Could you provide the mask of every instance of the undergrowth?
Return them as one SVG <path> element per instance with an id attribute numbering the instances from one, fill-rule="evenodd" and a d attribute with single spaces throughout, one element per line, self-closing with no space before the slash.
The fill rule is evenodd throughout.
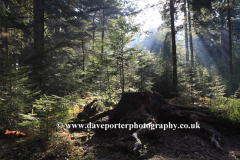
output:
<path id="1" fill-rule="evenodd" d="M 218 97 L 220 98 L 211 99 L 208 104 L 209 107 L 211 111 L 215 113 L 215 114 L 224 118 L 231 119 L 229 120 L 240 122 L 240 99 L 229 98 L 223 97 Z"/>
<path id="2" fill-rule="evenodd" d="M 112 106 L 108 106 L 105 104 L 117 104 L 112 101 L 109 102 L 107 96 L 99 96 L 86 92 L 79 94 L 72 94 L 65 97 L 47 96 L 35 101 L 33 108 L 31 113 L 24 114 L 20 114 L 20 120 L 18 126 L 10 128 L 10 130 L 5 130 L 6 132 L 4 136 L 14 136 L 16 141 L 12 146 L 19 145 L 23 146 L 27 145 L 31 147 L 24 148 L 25 152 L 18 155 L 17 154 L 21 149 L 21 147 L 15 147 L 15 150 L 11 151 L 13 155 L 22 159 L 32 157 L 31 159 L 39 158 L 42 156 L 54 159 L 59 159 L 75 155 L 87 159 L 95 159 L 96 157 L 93 150 L 86 151 L 84 147 L 78 146 L 71 139 L 68 132 L 61 129 L 59 130 L 56 126 L 57 122 L 67 123 L 68 119 L 75 118 L 79 112 L 82 112 L 84 106 L 88 103 L 95 99 L 99 100 L 97 103 L 99 112 L 114 108 Z M 172 103 L 207 108 L 216 115 L 235 122 L 240 122 L 240 99 L 221 97 L 215 98 L 199 97 L 195 99 L 194 104 L 186 94 L 185 96 L 175 98 L 167 101 Z M 1 155 L 0 159 L 9 158 L 7 151 L 2 151 L 5 153 Z M 37 148 L 36 152 L 32 152 L 32 148 Z"/>

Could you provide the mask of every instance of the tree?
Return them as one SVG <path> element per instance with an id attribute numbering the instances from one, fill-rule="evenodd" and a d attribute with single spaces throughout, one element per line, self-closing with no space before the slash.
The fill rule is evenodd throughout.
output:
<path id="1" fill-rule="evenodd" d="M 186 65 L 188 68 L 189 62 L 189 56 L 188 41 L 188 37 L 187 22 L 188 18 L 187 13 L 187 4 L 189 3 L 185 3 L 188 1 L 186 0 L 184 0 L 184 7 L 183 5 L 184 13 L 184 21 L 185 35 L 185 43 L 186 57 Z"/>
<path id="2" fill-rule="evenodd" d="M 23 110 L 26 105 L 22 105 L 30 98 L 29 90 L 25 89 L 30 85 L 27 83 L 28 77 L 27 79 L 28 74 L 26 71 L 20 58 L 23 50 L 23 46 L 24 42 L 23 35 L 29 33 L 28 26 L 27 28 L 28 22 L 22 22 L 26 19 L 27 15 L 26 10 L 29 9 L 24 0 L 20 6 L 18 1 L 0 1 L 0 30 L 1 34 L 0 39 L 0 62 L 1 60 L 0 69 L 0 81 L 2 85 L 0 90 L 1 108 L 1 120 L 6 121 L 5 126 L 10 124 L 15 125 L 17 121 L 13 116 L 23 112 Z"/>
<path id="3" fill-rule="evenodd" d="M 136 48 L 132 47 L 127 47 L 127 43 L 128 44 L 133 41 L 133 38 L 136 32 L 138 32 L 139 28 L 138 26 L 133 26 L 131 17 L 127 20 L 119 15 L 117 20 L 112 20 L 111 27 L 110 29 L 109 27 L 109 33 L 110 45 L 109 43 L 110 48 L 114 53 L 117 59 L 119 70 L 120 80 L 122 92 L 122 96 L 124 94 L 125 90 L 125 73 L 124 71 L 127 64 L 126 62 L 133 58 L 136 52 L 137 52 Z"/>
<path id="4" fill-rule="evenodd" d="M 232 64 L 232 38 L 231 33 L 232 35 L 231 28 L 231 18 L 230 11 L 229 0 L 227 0 L 228 8 L 228 20 L 229 34 L 229 61 L 230 59 L 229 64 L 230 68 L 231 82 L 232 80 L 233 71 Z"/>
<path id="5" fill-rule="evenodd" d="M 170 0 L 170 9 L 171 23 L 171 27 L 172 43 L 172 53 L 173 69 L 173 90 L 174 94 L 177 94 L 177 60 L 176 49 L 175 34 L 174 16 L 174 12 L 175 12 L 173 0 Z"/>
<path id="6" fill-rule="evenodd" d="M 156 67 L 155 62 L 155 60 L 153 54 L 149 51 L 142 51 L 136 55 L 137 64 L 136 65 L 136 72 L 134 75 L 134 77 L 138 77 L 137 76 L 139 77 L 135 80 L 136 86 L 138 89 L 138 91 L 142 92 L 147 91 L 151 91 L 152 86 L 151 84 L 154 72 L 154 67 Z"/>
<path id="7" fill-rule="evenodd" d="M 34 31 L 34 55 L 33 72 L 31 73 L 34 73 L 36 77 L 34 77 L 33 83 L 38 83 L 36 87 L 37 88 L 40 90 L 42 89 L 43 73 L 43 68 L 44 50 L 44 0 L 35 0 L 33 1 L 34 7 L 34 11 L 33 9 L 34 17 L 33 29 Z"/>
<path id="8" fill-rule="evenodd" d="M 190 44 L 191 58 L 191 67 L 195 66 L 194 65 L 194 59 L 193 50 L 192 37 L 192 33 L 191 20 L 191 16 L 190 9 L 189 0 L 187 0 L 188 4 L 187 3 L 188 7 L 188 15 L 189 29 L 189 34 Z"/>
<path id="9" fill-rule="evenodd" d="M 238 8 L 239 4 L 237 0 L 229 1 L 226 0 L 222 1 L 204 1 L 192 1 L 193 14 L 193 18 L 195 29 L 201 39 L 202 43 L 206 44 L 209 53 L 215 63 L 218 63 L 218 67 L 221 71 L 220 74 L 224 77 L 223 79 L 227 87 L 228 96 L 231 93 L 235 93 L 233 88 L 237 88 L 238 84 L 235 80 L 233 73 L 234 68 L 238 68 L 234 58 L 238 53 L 234 52 L 233 48 L 235 39 L 238 42 L 239 36 L 239 18 L 237 17 L 239 9 Z M 202 41 L 203 36 L 207 43 Z M 221 57 L 221 60 L 218 58 Z"/>
<path id="10" fill-rule="evenodd" d="M 224 26 L 225 24 L 224 8 L 225 2 L 226 1 L 222 1 L 222 3 L 220 7 L 220 11 L 218 12 L 220 12 L 221 24 L 220 23 L 221 27 L 221 48 L 222 56 L 221 54 L 222 60 L 222 61 L 224 64 L 225 65 L 227 57 L 226 58 L 227 54 L 226 41 L 226 36 L 225 34 L 226 30 Z"/>

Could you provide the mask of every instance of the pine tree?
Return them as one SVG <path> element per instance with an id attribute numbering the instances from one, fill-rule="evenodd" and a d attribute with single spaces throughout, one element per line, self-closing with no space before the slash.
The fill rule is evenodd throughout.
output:
<path id="1" fill-rule="evenodd" d="M 113 27 L 109 28 L 109 33 L 110 45 L 109 43 L 110 48 L 114 53 L 116 57 L 118 65 L 119 71 L 122 94 L 124 94 L 125 90 L 125 72 L 127 61 L 128 61 L 135 56 L 136 50 L 136 48 L 130 47 L 128 49 L 127 44 L 129 43 L 132 41 L 133 41 L 134 34 L 139 30 L 138 27 L 139 26 L 133 26 L 130 18 L 127 23 L 127 20 L 119 15 L 117 20 L 112 20 L 112 26 Z"/>
<path id="2" fill-rule="evenodd" d="M 137 87 L 140 92 L 146 91 L 150 91 L 152 87 L 152 75 L 154 72 L 153 67 L 154 69 L 155 64 L 153 56 L 151 52 L 147 51 L 145 52 L 141 51 L 141 52 L 137 54 L 138 65 L 137 66 L 136 75 L 139 76 L 135 83 L 136 83 Z"/>
<path id="3" fill-rule="evenodd" d="M 222 85 L 222 80 L 220 76 L 218 74 L 215 67 L 213 66 L 211 69 L 211 76 L 212 74 L 211 79 L 211 88 L 210 86 L 211 92 L 210 97 L 213 98 L 218 98 L 223 96 L 224 95 L 225 95 L 226 86 L 223 83 Z"/>

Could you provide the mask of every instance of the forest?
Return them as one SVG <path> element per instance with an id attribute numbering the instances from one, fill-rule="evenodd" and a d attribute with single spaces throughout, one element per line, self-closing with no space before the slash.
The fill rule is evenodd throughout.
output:
<path id="1" fill-rule="evenodd" d="M 133 160 L 142 159 L 155 160 L 186 159 L 225 159 L 240 160 L 240 0 L 152 0 L 148 2 L 143 0 L 0 0 L 0 159 L 8 160 L 54 160 L 99 160 L 124 159 Z M 141 124 L 143 127 L 129 129 L 125 127 L 104 129 L 96 126 L 116 126 L 121 124 Z M 171 124 L 182 125 L 197 125 L 193 128 L 183 128 L 170 129 Z M 154 129 L 148 126 L 158 126 L 167 127 Z M 73 126 L 83 125 L 83 128 Z M 90 124 L 95 127 L 87 128 Z"/>

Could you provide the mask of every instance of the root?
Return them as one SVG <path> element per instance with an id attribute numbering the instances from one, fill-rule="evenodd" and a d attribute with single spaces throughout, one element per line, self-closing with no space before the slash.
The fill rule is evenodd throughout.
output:
<path id="1" fill-rule="evenodd" d="M 131 135 L 129 135 L 125 137 L 120 139 L 119 141 L 126 141 L 130 139 L 135 139 L 136 142 L 135 143 L 133 150 L 134 151 L 138 150 L 139 148 L 142 144 L 140 139 L 139 138 L 140 135 L 142 135 L 148 131 L 150 131 L 150 128 L 145 128 L 143 127 L 139 129 Z M 147 126 L 153 124 L 152 122 L 151 122 L 146 125 Z"/>

